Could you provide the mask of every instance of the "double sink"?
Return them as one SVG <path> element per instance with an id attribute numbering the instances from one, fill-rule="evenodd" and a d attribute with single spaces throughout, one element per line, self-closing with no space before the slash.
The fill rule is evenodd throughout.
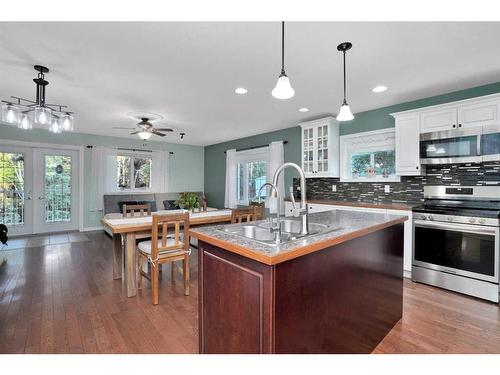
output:
<path id="1" fill-rule="evenodd" d="M 276 233 L 272 233 L 270 230 L 270 222 L 251 223 L 235 226 L 231 226 L 220 228 L 219 230 L 233 235 L 252 240 L 269 245 L 276 245 L 302 239 L 308 238 L 312 236 L 337 230 L 341 229 L 332 225 L 320 223 L 309 222 L 309 233 L 305 235 L 301 234 L 301 221 L 292 219 L 285 219 L 280 220 L 281 226 L 281 233 L 279 242 L 276 241 Z"/>

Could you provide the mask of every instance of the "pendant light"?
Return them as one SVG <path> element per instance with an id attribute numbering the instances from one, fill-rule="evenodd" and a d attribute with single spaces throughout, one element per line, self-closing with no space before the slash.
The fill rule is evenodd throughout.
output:
<path id="1" fill-rule="evenodd" d="M 282 21 L 282 62 L 281 71 L 276 85 L 272 91 L 272 96 L 278 99 L 288 99 L 294 96 L 295 92 L 290 83 L 289 79 L 285 73 L 284 64 L 284 21 Z"/>
<path id="2" fill-rule="evenodd" d="M 337 121 L 349 121 L 354 119 L 354 115 L 353 115 L 349 106 L 346 99 L 346 67 L 345 58 L 346 52 L 352 48 L 352 44 L 349 42 L 345 42 L 337 45 L 337 50 L 343 53 L 343 67 L 344 81 L 343 92 L 344 96 L 343 101 L 339 113 L 336 118 Z"/>

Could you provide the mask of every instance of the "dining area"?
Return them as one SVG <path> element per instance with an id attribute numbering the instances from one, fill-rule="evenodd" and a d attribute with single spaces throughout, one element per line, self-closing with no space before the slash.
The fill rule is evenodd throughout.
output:
<path id="1" fill-rule="evenodd" d="M 264 215 L 264 204 L 256 202 L 250 206 L 230 209 L 207 209 L 191 210 L 177 209 L 152 212 L 151 205 L 147 203 L 143 204 L 122 205 L 121 213 L 112 213 L 105 215 L 102 219 L 102 224 L 107 233 L 112 233 L 113 243 L 113 279 L 122 281 L 124 294 L 128 297 L 135 297 L 144 286 L 143 278 L 149 281 L 151 288 L 152 304 L 156 306 L 159 302 L 159 286 L 163 269 L 163 265 L 170 264 L 170 277 L 173 283 L 177 272 L 182 273 L 183 287 L 183 292 L 186 297 L 190 294 L 190 258 L 193 249 L 197 249 L 197 240 L 190 237 L 190 228 L 202 226 L 253 221 L 262 219 Z"/>

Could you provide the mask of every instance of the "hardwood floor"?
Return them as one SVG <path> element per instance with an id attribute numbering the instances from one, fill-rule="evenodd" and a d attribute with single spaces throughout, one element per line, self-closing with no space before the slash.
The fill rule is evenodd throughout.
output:
<path id="1" fill-rule="evenodd" d="M 7 257 L 7 263 L 0 268 L 0 353 L 198 353 L 197 301 L 197 257 L 194 251 L 191 260 L 191 296 L 184 296 L 181 274 L 177 273 L 176 281 L 171 283 L 169 266 L 164 266 L 160 288 L 159 306 L 151 305 L 151 291 L 148 280 L 144 280 L 144 288 L 135 298 L 127 298 L 123 292 L 121 281 L 112 279 L 112 240 L 101 232 L 87 233 L 88 241 L 48 245 L 1 252 Z M 375 349 L 374 353 L 500 353 L 500 310 L 498 305 L 405 280 L 404 317 Z"/>

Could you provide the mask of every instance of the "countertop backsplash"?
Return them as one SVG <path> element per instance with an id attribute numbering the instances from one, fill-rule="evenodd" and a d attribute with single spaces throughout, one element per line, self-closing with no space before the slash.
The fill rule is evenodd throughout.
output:
<path id="1" fill-rule="evenodd" d="M 402 176 L 400 182 L 342 182 L 337 178 L 308 178 L 306 182 L 308 199 L 329 199 L 343 201 L 353 201 L 371 203 L 378 203 L 417 204 L 423 201 L 423 189 L 424 185 L 481 186 L 500 186 L 500 162 L 487 162 L 483 163 L 452 164 L 444 165 L 427 165 L 425 176 Z M 300 182 L 299 178 L 294 178 L 293 185 L 296 198 L 300 198 Z M 390 185 L 390 193 L 384 193 L 385 185 Z M 336 185 L 338 191 L 332 192 L 332 185 Z"/>

